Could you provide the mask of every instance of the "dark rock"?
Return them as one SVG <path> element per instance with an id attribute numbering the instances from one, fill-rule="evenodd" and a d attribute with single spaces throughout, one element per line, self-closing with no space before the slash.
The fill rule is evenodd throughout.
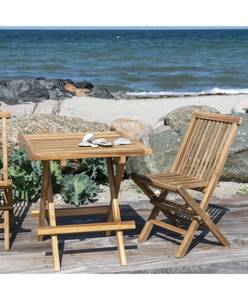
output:
<path id="1" fill-rule="evenodd" d="M 90 90 L 94 88 L 94 86 L 91 82 L 85 81 L 81 82 L 79 82 L 75 83 L 76 88 L 85 89 L 90 89 Z"/>
<path id="2" fill-rule="evenodd" d="M 64 83 L 69 83 L 75 85 L 74 81 L 70 79 L 63 80 Z"/>
<path id="3" fill-rule="evenodd" d="M 203 106 L 191 105 L 190 106 L 186 106 L 178 108 L 169 113 L 165 116 L 160 118 L 158 123 L 157 128 L 162 128 L 166 125 L 170 126 L 170 128 L 177 132 L 180 136 L 183 136 L 187 127 L 188 124 L 191 118 L 193 111 L 198 111 L 215 113 L 219 113 L 219 111 L 212 107 L 207 106 Z"/>
<path id="4" fill-rule="evenodd" d="M 239 128 L 238 133 L 233 144 L 229 155 L 225 165 L 223 173 L 221 177 L 223 180 L 243 182 L 248 182 L 248 114 L 242 114 L 243 121 Z"/>
<path id="5" fill-rule="evenodd" d="M 89 96 L 99 98 L 112 99 L 114 98 L 112 94 L 110 93 L 108 89 L 101 87 L 97 87 L 95 86 L 90 93 Z"/>
<path id="6" fill-rule="evenodd" d="M 15 104 L 25 102 L 32 102 L 45 100 L 49 99 L 56 100 L 62 100 L 69 97 L 75 96 L 89 96 L 93 97 L 109 99 L 113 99 L 114 97 L 107 88 L 101 87 L 95 87 L 91 82 L 87 81 L 78 82 L 76 83 L 69 79 L 46 79 L 43 77 L 37 77 L 34 79 L 28 79 L 6 80 L 0 80 L 0 100 L 8 104 Z M 74 89 L 67 88 L 72 85 Z"/>
<path id="7" fill-rule="evenodd" d="M 69 92 L 64 89 L 64 84 L 68 81 L 60 79 L 47 79 L 40 77 L 33 79 L 4 80 L 0 80 L 0 100 L 8 104 L 14 104 L 22 102 L 32 102 L 50 99 L 57 100 L 66 99 L 64 98 L 68 97 Z"/>
<path id="8" fill-rule="evenodd" d="M 156 173 L 165 171 L 169 170 L 172 163 L 175 158 L 177 152 L 180 145 L 181 140 L 178 134 L 173 130 L 167 126 L 163 132 L 144 135 L 139 140 L 146 145 L 152 148 L 153 152 L 152 156 L 136 157 L 130 157 L 127 162 L 126 171 L 127 174 L 136 173 L 142 174 L 149 173 Z"/>

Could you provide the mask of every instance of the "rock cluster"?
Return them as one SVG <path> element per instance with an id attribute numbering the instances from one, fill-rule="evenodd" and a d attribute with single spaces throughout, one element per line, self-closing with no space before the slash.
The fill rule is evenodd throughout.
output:
<path id="1" fill-rule="evenodd" d="M 74 82 L 68 79 L 65 80 L 61 79 L 47 79 L 40 77 L 33 79 L 22 79 L 0 80 L 0 100 L 8 104 L 14 104 L 26 102 L 38 102 L 44 100 L 50 99 L 55 100 L 61 100 L 69 97 L 76 96 L 88 96 L 102 98 L 113 98 L 113 96 L 106 88 L 93 86 L 95 85 L 87 81 L 78 82 Z"/>

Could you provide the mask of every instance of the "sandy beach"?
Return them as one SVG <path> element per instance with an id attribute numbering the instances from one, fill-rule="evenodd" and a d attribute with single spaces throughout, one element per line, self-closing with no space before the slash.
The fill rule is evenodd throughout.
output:
<path id="1" fill-rule="evenodd" d="M 13 105 L 1 104 L 1 110 L 5 110 L 10 112 L 12 116 L 18 116 L 43 113 L 56 113 L 62 115 L 79 117 L 87 121 L 97 121 L 109 124 L 117 118 L 122 117 L 141 120 L 154 126 L 160 118 L 176 108 L 189 105 L 207 105 L 216 108 L 222 113 L 231 113 L 231 108 L 243 101 L 248 99 L 248 95 L 229 95 L 225 96 L 215 95 L 209 96 L 183 97 L 152 99 L 145 99 L 113 100 L 88 97 L 75 97 L 62 100 L 46 100 L 41 102 L 36 105 L 33 103 L 28 103 Z"/>

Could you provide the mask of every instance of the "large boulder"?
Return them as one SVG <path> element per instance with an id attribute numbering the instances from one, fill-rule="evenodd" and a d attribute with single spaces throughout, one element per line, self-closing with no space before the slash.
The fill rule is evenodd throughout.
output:
<path id="1" fill-rule="evenodd" d="M 233 144 L 229 155 L 226 162 L 223 173 L 221 177 L 223 180 L 232 181 L 244 182 L 248 182 L 248 114 L 241 114 L 243 121 L 239 128 L 238 133 Z"/>
<path id="2" fill-rule="evenodd" d="M 111 123 L 111 129 L 114 130 L 120 131 L 121 130 L 127 132 L 131 140 L 139 140 L 143 135 L 147 134 L 151 134 L 153 131 L 152 127 L 150 125 L 143 122 L 139 120 L 135 120 L 124 118 L 118 118 Z"/>
<path id="3" fill-rule="evenodd" d="M 128 159 L 126 171 L 129 176 L 132 172 L 141 174 L 148 173 L 152 173 L 165 172 L 169 170 L 179 148 L 182 139 L 186 130 L 191 117 L 192 112 L 196 110 L 218 113 L 214 108 L 203 106 L 204 107 L 196 106 L 187 106 L 173 111 L 162 118 L 153 133 L 144 135 L 140 137 L 141 141 L 153 149 L 153 153 L 151 156 L 134 158 L 134 157 Z M 248 115 L 243 115 L 243 122 L 239 129 L 237 136 L 233 144 L 222 174 L 221 179 L 226 180 L 242 182 L 248 182 Z"/>
<path id="4" fill-rule="evenodd" d="M 173 130 L 179 134 L 181 136 L 183 136 L 190 120 L 193 112 L 195 111 L 208 112 L 215 113 L 219 113 L 219 111 L 212 107 L 207 106 L 189 105 L 191 106 L 186 106 L 178 108 L 172 111 L 166 115 L 160 118 L 156 128 L 157 133 L 160 129 L 164 130 L 164 126 L 168 126 Z"/>

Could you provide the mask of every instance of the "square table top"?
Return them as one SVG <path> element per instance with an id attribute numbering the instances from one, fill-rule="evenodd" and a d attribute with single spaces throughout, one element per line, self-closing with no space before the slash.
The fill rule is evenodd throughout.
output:
<path id="1" fill-rule="evenodd" d="M 82 147 L 78 146 L 86 133 L 57 133 L 35 134 L 24 134 L 20 133 L 18 137 L 21 148 L 27 153 L 29 160 L 64 160 L 69 159 L 92 158 L 122 157 L 133 156 L 142 156 L 149 155 L 153 152 L 150 148 L 139 142 L 133 141 L 131 145 L 126 145 L 94 148 L 90 147 Z M 121 137 L 125 137 L 121 133 L 114 131 L 108 131 L 104 132 L 94 132 L 94 138 L 104 138 L 109 142 Z"/>

